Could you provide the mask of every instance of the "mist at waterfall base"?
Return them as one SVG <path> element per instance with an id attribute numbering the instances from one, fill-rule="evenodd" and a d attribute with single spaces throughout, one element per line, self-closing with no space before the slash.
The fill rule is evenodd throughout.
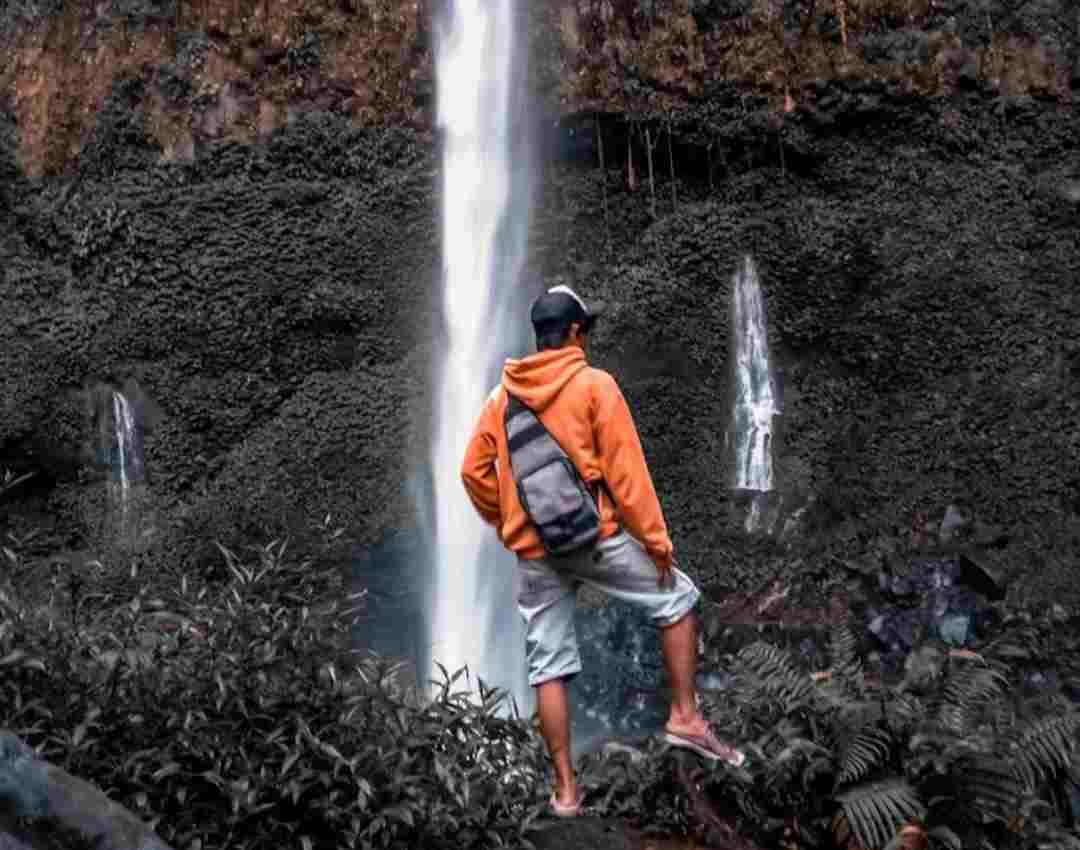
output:
<path id="1" fill-rule="evenodd" d="M 436 662 L 450 672 L 467 667 L 471 688 L 481 680 L 507 690 L 523 713 L 531 710 L 531 693 L 526 680 L 523 630 L 514 604 L 514 560 L 475 511 L 462 486 L 460 470 L 468 440 L 485 399 L 498 381 L 504 358 L 523 354 L 527 340 L 520 280 L 525 258 L 532 194 L 532 158 L 526 110 L 524 66 L 512 0 L 453 0 L 438 23 L 436 45 L 438 122 L 442 143 L 442 318 L 444 335 L 437 353 L 433 377 L 435 393 L 431 458 L 431 499 L 422 503 L 432 511 L 425 519 L 433 562 L 427 610 L 430 631 L 421 663 L 437 680 Z"/>
<path id="2" fill-rule="evenodd" d="M 579 603 L 574 619 L 584 671 L 570 682 L 568 689 L 572 722 L 572 748 L 575 755 L 592 750 L 611 739 L 634 741 L 657 732 L 665 722 L 669 701 L 658 632 L 641 610 L 612 599 L 600 607 Z M 426 560 L 430 545 L 427 532 L 420 529 L 403 529 L 388 532 L 374 545 L 356 547 L 352 555 L 351 593 L 363 593 L 361 608 L 352 628 L 352 645 L 361 652 L 371 651 L 385 658 L 409 660 L 422 677 L 431 627 L 426 604 L 431 576 Z M 510 629 L 520 618 L 512 597 L 493 613 L 492 630 L 514 638 L 504 640 L 511 659 L 525 669 L 524 645 Z M 506 568 L 501 580 L 508 582 L 514 571 L 513 559 L 506 555 L 493 563 L 495 568 Z M 526 701 L 517 700 L 523 717 L 534 711 L 531 692 Z M 418 478 L 411 483 L 420 497 L 430 486 Z M 465 689 L 460 679 L 454 690 Z"/>

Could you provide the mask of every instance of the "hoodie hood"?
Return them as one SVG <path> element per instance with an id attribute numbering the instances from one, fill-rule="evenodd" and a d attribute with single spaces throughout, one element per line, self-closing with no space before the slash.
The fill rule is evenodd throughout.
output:
<path id="1" fill-rule="evenodd" d="M 502 384 L 508 392 L 518 398 L 528 407 L 538 413 L 546 409 L 562 389 L 578 372 L 587 367 L 585 352 L 577 346 L 568 346 L 558 349 L 542 351 L 521 359 L 507 359 L 504 366 Z"/>

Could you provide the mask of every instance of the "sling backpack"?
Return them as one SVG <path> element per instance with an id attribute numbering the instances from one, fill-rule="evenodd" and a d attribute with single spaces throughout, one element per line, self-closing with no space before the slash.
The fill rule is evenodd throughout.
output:
<path id="1" fill-rule="evenodd" d="M 509 403 L 506 410 L 505 421 L 511 468 L 520 502 L 537 529 L 546 551 L 551 556 L 567 555 L 596 542 L 600 532 L 600 514 L 596 502 L 572 461 L 544 426 L 534 412 L 507 391 Z"/>

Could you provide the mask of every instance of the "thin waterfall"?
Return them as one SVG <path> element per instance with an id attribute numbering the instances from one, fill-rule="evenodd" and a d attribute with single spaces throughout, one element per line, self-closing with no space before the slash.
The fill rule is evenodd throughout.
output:
<path id="1" fill-rule="evenodd" d="M 734 403 L 735 473 L 734 488 L 756 492 L 746 524 L 747 530 L 754 530 L 760 522 L 761 500 L 758 495 L 773 490 L 773 463 L 772 454 L 773 418 L 779 411 L 770 365 L 764 302 L 757 269 L 749 255 L 734 277 L 732 295 L 735 399 Z"/>
<path id="2" fill-rule="evenodd" d="M 446 337 L 436 368 L 435 430 L 431 455 L 435 546 L 433 593 L 429 606 L 430 662 L 440 662 L 450 673 L 467 666 L 473 688 L 478 678 L 508 690 L 523 708 L 528 702 L 528 690 L 525 684 L 523 636 L 514 603 L 514 558 L 503 551 L 492 530 L 479 519 L 464 490 L 459 472 L 468 438 L 505 357 L 521 349 L 520 316 L 511 316 L 524 259 L 529 210 L 528 174 L 530 166 L 521 137 L 521 58 L 516 54 L 513 3 L 509 0 L 452 0 L 437 41 L 438 118 L 443 144 L 442 227 L 443 231 L 442 306 Z"/>
<path id="3" fill-rule="evenodd" d="M 111 391 L 114 454 L 112 462 L 112 484 L 114 504 L 117 512 L 117 531 L 121 539 L 127 540 L 135 535 L 133 488 L 144 481 L 145 477 L 142 437 L 132 404 L 122 392 L 115 390 Z"/>

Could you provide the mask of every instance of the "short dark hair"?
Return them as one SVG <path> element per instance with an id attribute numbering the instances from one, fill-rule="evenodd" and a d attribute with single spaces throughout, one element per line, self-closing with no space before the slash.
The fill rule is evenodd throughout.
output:
<path id="1" fill-rule="evenodd" d="M 537 352 L 561 348 L 566 344 L 570 333 L 572 322 L 555 322 L 535 325 L 534 329 L 536 337 Z"/>

